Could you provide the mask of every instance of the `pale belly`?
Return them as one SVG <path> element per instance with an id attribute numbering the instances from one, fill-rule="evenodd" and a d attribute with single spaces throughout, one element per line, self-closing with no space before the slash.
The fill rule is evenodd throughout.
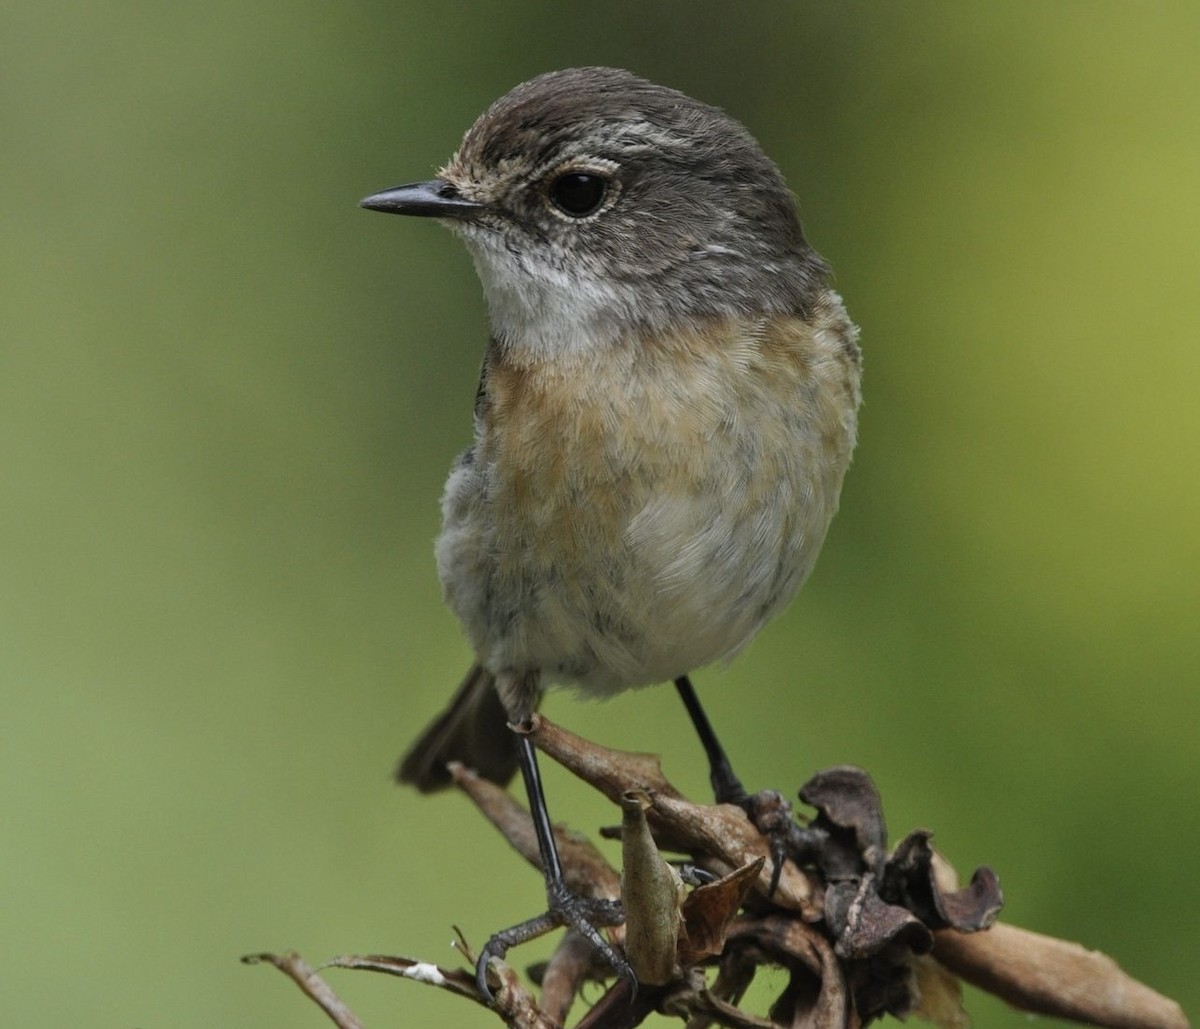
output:
<path id="1" fill-rule="evenodd" d="M 494 371 L 488 381 L 497 396 L 474 449 L 450 474 L 443 503 L 444 527 L 437 545 L 439 571 L 447 601 L 461 621 L 482 665 L 495 674 L 539 672 L 544 685 L 573 684 L 594 695 L 668 680 L 733 654 L 794 596 L 813 566 L 834 511 L 854 440 L 858 382 L 857 358 L 848 321 L 843 334 L 821 340 L 787 339 L 814 352 L 781 365 L 759 333 L 738 349 L 697 356 L 706 366 L 681 377 L 677 361 L 614 371 L 609 388 L 595 385 L 563 399 L 560 378 L 546 387 L 552 402 L 537 395 L 542 383 L 524 371 L 515 386 Z"/>
<path id="2" fill-rule="evenodd" d="M 480 497 L 485 493 L 469 469 L 459 469 L 448 484 L 448 505 L 462 516 L 448 518 L 436 551 L 447 599 L 463 623 L 483 665 L 491 671 L 541 671 L 545 684 L 572 683 L 589 692 L 607 692 L 672 679 L 738 651 L 795 593 L 812 567 L 828 518 L 794 517 L 795 490 L 781 484 L 767 503 L 747 504 L 745 496 L 717 490 L 692 496 L 643 490 L 629 509 L 580 493 L 576 504 L 547 503 L 536 515 L 526 511 L 518 524 Z"/>

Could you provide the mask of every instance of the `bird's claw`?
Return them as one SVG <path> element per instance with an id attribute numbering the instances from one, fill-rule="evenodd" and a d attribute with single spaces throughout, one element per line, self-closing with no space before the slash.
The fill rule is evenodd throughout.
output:
<path id="1" fill-rule="evenodd" d="M 768 896 L 772 896 L 778 887 L 784 865 L 790 854 L 792 837 L 796 827 L 792 817 L 792 806 L 779 791 L 763 790 L 753 795 L 744 794 L 737 802 L 760 833 L 767 838 L 772 865 Z"/>
<path id="2" fill-rule="evenodd" d="M 624 923 L 624 913 L 619 901 L 581 897 L 571 891 L 560 881 L 547 884 L 548 909 L 545 913 L 494 934 L 483 947 L 476 962 L 475 977 L 479 993 L 490 1006 L 495 1000 L 487 981 L 488 968 L 493 957 L 503 959 L 509 948 L 533 939 L 561 926 L 569 927 L 588 940 L 603 959 L 620 976 L 628 981 L 632 991 L 636 994 L 637 980 L 633 969 L 600 932 L 598 927 L 618 925 Z"/>

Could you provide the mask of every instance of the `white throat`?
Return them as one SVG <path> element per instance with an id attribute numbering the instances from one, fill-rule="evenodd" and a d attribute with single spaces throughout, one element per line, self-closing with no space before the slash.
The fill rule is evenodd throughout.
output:
<path id="1" fill-rule="evenodd" d="M 481 238 L 473 234 L 465 237 L 484 291 L 493 335 L 510 347 L 529 351 L 531 355 L 547 358 L 560 353 L 589 351 L 612 343 L 621 333 L 622 316 L 629 309 L 620 289 L 594 275 L 569 273 L 531 252 L 509 251 L 493 237 Z"/>

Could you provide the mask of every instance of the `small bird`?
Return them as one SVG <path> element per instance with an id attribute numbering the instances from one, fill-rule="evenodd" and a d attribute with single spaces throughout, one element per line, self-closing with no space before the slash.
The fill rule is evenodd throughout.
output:
<path id="1" fill-rule="evenodd" d="M 455 462 L 446 485 L 436 558 L 445 599 L 462 624 L 477 658 L 448 706 L 414 743 L 398 767 L 398 779 L 429 792 L 450 783 L 446 763 L 459 760 L 500 784 L 523 772 L 547 881 L 549 914 L 494 936 L 481 955 L 476 975 L 485 996 L 487 961 L 550 920 L 582 931 L 620 973 L 631 974 L 594 926 L 619 920 L 619 912 L 570 894 L 564 887 L 533 748 L 520 733 L 547 688 L 566 684 L 591 697 L 673 680 L 707 751 L 718 801 L 749 802 L 696 698 L 688 673 L 736 654 L 792 599 L 811 571 L 835 510 L 856 439 L 861 363 L 857 337 L 823 260 L 805 240 L 785 179 L 742 125 L 720 110 L 620 69 L 589 67 L 550 72 L 519 85 L 483 113 L 437 178 L 385 190 L 361 201 L 371 210 L 436 218 L 466 242 L 486 297 L 490 326 L 474 408 L 474 444 Z"/>

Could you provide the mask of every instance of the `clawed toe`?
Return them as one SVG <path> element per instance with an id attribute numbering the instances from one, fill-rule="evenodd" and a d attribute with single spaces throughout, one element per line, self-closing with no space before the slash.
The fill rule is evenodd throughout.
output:
<path id="1" fill-rule="evenodd" d="M 573 929 L 590 942 L 603 959 L 620 976 L 628 981 L 635 992 L 637 987 L 636 976 L 628 962 L 611 946 L 598 927 L 618 925 L 624 922 L 623 909 L 618 901 L 588 898 L 574 894 L 560 881 L 546 884 L 549 911 L 493 935 L 483 947 L 476 964 L 476 986 L 489 1005 L 495 1000 L 487 981 L 487 972 L 492 958 L 504 958 L 509 948 L 536 938 L 563 925 Z"/>
<path id="2" fill-rule="evenodd" d="M 760 833 L 767 838 L 772 864 L 771 878 L 768 895 L 773 895 L 778 886 L 784 865 L 791 851 L 791 843 L 796 826 L 792 818 L 792 807 L 782 794 L 774 790 L 764 790 L 752 795 L 744 794 L 738 804 Z"/>
<path id="3" fill-rule="evenodd" d="M 540 915 L 494 934 L 483 947 L 476 961 L 475 978 L 478 990 L 488 1004 L 493 1003 L 494 997 L 487 981 L 487 972 L 493 958 L 503 959 L 509 948 L 539 937 L 555 929 L 562 923 L 555 919 L 551 911 Z"/>

